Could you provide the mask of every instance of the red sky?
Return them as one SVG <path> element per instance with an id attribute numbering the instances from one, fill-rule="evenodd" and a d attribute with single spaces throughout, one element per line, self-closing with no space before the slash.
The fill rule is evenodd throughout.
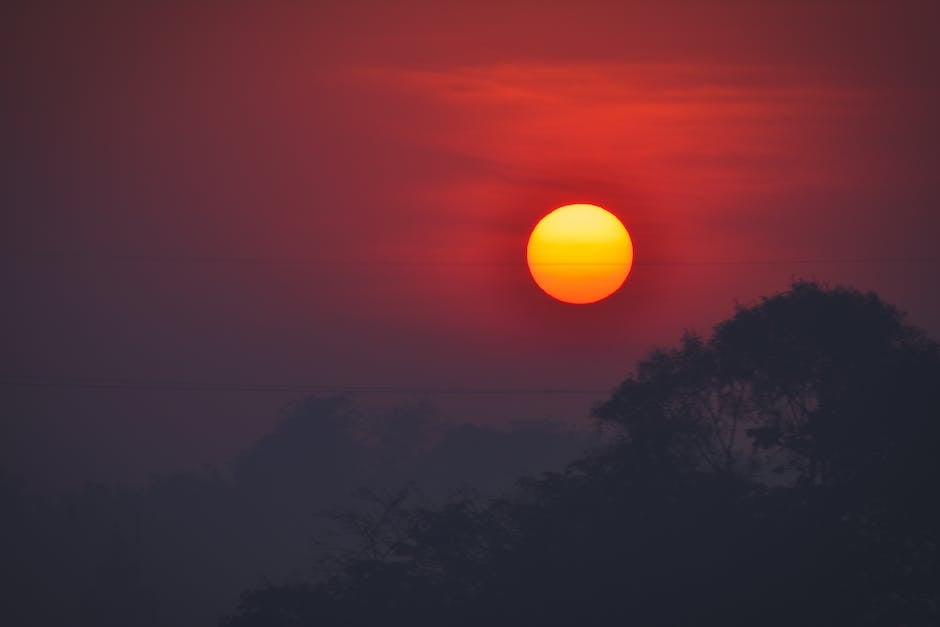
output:
<path id="1" fill-rule="evenodd" d="M 653 345 L 673 343 L 687 327 L 704 332 L 742 303 L 782 290 L 796 276 L 872 289 L 909 312 L 911 320 L 940 336 L 940 302 L 935 285 L 940 264 L 940 141 L 939 18 L 936 2 L 718 1 L 712 2 L 366 2 L 167 4 L 145 10 L 131 3 L 25 4 L 2 17 L 4 104 L 4 292 L 9 296 L 2 327 L 5 375 L 38 377 L 429 388 L 611 388 Z M 223 459 L 269 428 L 289 394 L 4 388 L 8 455 L 41 466 L 53 455 L 106 477 Z M 634 238 L 637 265 L 621 292 L 594 306 L 560 305 L 536 290 L 524 265 L 528 229 L 551 208 L 577 200 L 600 203 L 621 217 Z M 579 421 L 597 396 L 523 396 L 431 396 L 450 418 L 495 423 L 544 417 Z"/>

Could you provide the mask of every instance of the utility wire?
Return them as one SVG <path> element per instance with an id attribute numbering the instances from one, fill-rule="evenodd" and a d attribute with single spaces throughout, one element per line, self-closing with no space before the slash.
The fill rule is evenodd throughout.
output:
<path id="1" fill-rule="evenodd" d="M 246 383 L 150 380 L 142 379 L 96 379 L 36 377 L 17 375 L 0 375 L 0 386 L 9 387 L 103 390 L 201 391 L 218 392 L 395 394 L 470 396 L 485 395 L 597 395 L 610 393 L 610 389 L 588 388 L 415 387 L 375 385 L 319 385 L 276 383 Z M 68 262 L 111 263 L 119 262 L 140 263 L 276 265 L 383 266 L 499 266 L 524 265 L 524 261 L 479 263 L 469 262 L 335 259 L 288 257 L 99 254 L 15 251 L 0 253 L 0 258 L 7 260 L 38 260 Z M 634 261 L 636 266 L 724 266 L 743 265 L 937 263 L 940 259 L 935 257 L 859 257 L 853 258 L 727 259 L 658 259 Z"/>
<path id="2" fill-rule="evenodd" d="M 611 389 L 591 388 L 518 388 L 496 387 L 442 387 L 371 385 L 319 385 L 280 383 L 245 383 L 153 380 L 143 379 L 107 379 L 6 375 L 1 375 L 0 386 L 28 388 L 44 388 L 102 390 L 174 391 L 187 392 L 206 391 L 210 392 L 309 393 L 390 394 L 467 396 L 528 395 L 594 395 L 610 393 Z"/>
<path id="3" fill-rule="evenodd" d="M 185 255 L 108 254 L 56 252 L 7 252 L 0 254 L 0 258 L 8 260 L 36 260 L 70 262 L 103 263 L 125 262 L 130 263 L 217 264 L 284 266 L 369 266 L 412 267 L 429 266 L 444 267 L 465 266 L 472 267 L 525 265 L 525 261 L 462 262 L 430 260 L 357 259 L 294 257 Z M 635 266 L 714 266 L 739 265 L 831 264 L 884 264 L 935 263 L 940 262 L 940 258 L 925 256 L 894 256 L 890 257 L 843 257 L 839 258 L 811 257 L 752 259 L 639 259 L 634 261 Z M 575 265 L 568 261 L 560 265 Z M 588 265 L 603 265 L 592 263 Z"/>

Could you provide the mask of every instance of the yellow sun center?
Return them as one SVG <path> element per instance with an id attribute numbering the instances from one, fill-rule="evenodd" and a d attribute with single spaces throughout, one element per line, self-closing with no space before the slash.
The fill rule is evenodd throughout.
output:
<path id="1" fill-rule="evenodd" d="M 612 294 L 622 285 L 630 271 L 633 260 L 633 245 L 627 230 L 616 216 L 602 208 L 592 204 L 571 204 L 556 209 L 541 219 L 531 233 L 527 248 L 527 260 L 532 277 L 540 288 L 552 297 L 567 303 L 583 304 L 596 302 Z"/>

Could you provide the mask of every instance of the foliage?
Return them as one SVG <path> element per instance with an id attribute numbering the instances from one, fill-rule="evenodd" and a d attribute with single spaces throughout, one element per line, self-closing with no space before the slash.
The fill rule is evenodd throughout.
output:
<path id="1" fill-rule="evenodd" d="M 375 502 L 375 513 L 344 518 L 360 530 L 361 550 L 347 556 L 332 577 L 304 585 L 267 587 L 245 595 L 237 614 L 223 621 L 226 627 L 294 625 L 569 625 L 580 624 L 697 625 L 933 625 L 940 621 L 940 517 L 935 497 L 940 468 L 940 361 L 935 343 L 905 324 L 899 312 L 870 294 L 798 281 L 788 291 L 739 310 L 707 339 L 688 334 L 676 349 L 653 351 L 594 413 L 600 422 L 618 428 L 617 442 L 568 466 L 564 471 L 520 480 L 518 494 L 488 501 L 464 495 L 437 509 L 411 505 L 403 492 Z"/>
<path id="2" fill-rule="evenodd" d="M 371 405 L 368 409 L 348 398 L 311 397 L 288 406 L 278 426 L 242 453 L 229 472 L 208 471 L 157 477 L 140 486 L 98 486 L 62 495 L 44 495 L 25 491 L 19 480 L 0 472 L 0 555 L 0 579 L 9 583 L 0 598 L 2 624 L 35 627 L 66 625 L 87 626 L 184 627 L 212 624 L 237 603 L 240 592 L 263 581 L 284 582 L 339 573 L 365 553 L 365 541 L 373 531 L 377 549 L 385 550 L 394 528 L 411 528 L 404 506 L 400 516 L 382 519 L 378 505 L 401 492 L 395 488 L 405 484 L 410 509 L 420 493 L 424 503 L 442 502 L 454 485 L 467 485 L 491 495 L 524 472 L 558 466 L 578 454 L 587 445 L 587 434 L 573 434 L 543 425 L 506 431 L 478 426 L 447 426 L 433 422 L 426 408 L 409 405 Z M 274 607 L 283 605 L 286 616 L 299 611 L 288 601 L 296 596 L 301 608 L 324 607 L 303 597 L 310 586 L 251 596 L 263 620 L 273 622 Z M 353 508 L 356 502 L 369 508 L 337 524 L 325 513 Z"/>

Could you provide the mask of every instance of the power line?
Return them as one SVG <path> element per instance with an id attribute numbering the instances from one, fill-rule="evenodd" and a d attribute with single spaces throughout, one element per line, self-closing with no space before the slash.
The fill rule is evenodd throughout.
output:
<path id="1" fill-rule="evenodd" d="M 10 375 L 0 376 L 0 386 L 12 387 L 99 390 L 125 390 L 148 391 L 275 393 L 368 394 L 400 394 L 444 396 L 553 395 L 585 396 L 590 395 L 609 394 L 612 390 L 597 388 L 518 388 L 496 387 L 445 387 L 374 385 L 323 385 L 284 383 L 248 383 L 152 380 L 142 379 L 105 379 Z"/>
<path id="2" fill-rule="evenodd" d="M 922 257 L 862 257 L 858 258 L 796 258 L 786 259 L 714 260 L 654 260 L 637 262 L 633 265 L 648 266 L 691 265 L 778 265 L 801 264 L 862 264 L 935 263 L 940 262 L 940 258 Z"/>
<path id="3" fill-rule="evenodd" d="M 498 267 L 524 265 L 524 259 L 514 261 L 470 262 L 431 260 L 362 259 L 291 257 L 186 255 L 99 254 L 60 252 L 20 252 L 4 252 L 0 257 L 9 260 L 33 260 L 96 263 L 116 263 L 221 264 L 269 266 L 375 266 L 408 267 L 434 266 L 439 267 Z M 900 264 L 939 263 L 940 258 L 925 256 L 892 256 L 888 257 L 812 257 L 745 259 L 677 259 L 659 258 L 635 260 L 634 265 L 643 267 L 670 266 L 699 266 L 817 264 Z"/>

